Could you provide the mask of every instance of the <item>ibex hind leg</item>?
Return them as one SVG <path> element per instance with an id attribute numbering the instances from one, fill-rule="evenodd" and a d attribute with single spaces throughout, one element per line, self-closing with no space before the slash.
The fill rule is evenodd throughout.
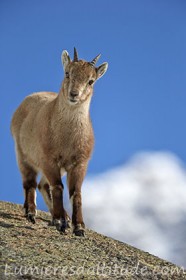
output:
<path id="1" fill-rule="evenodd" d="M 55 226 L 55 220 L 53 214 L 53 206 L 52 195 L 50 187 L 48 182 L 45 176 L 42 176 L 42 177 L 38 185 L 38 188 L 43 197 L 44 200 L 50 213 L 51 213 L 52 219 L 49 223 L 50 226 Z M 66 227 L 69 228 L 71 227 L 71 221 L 69 216 L 65 210 L 64 208 L 66 219 Z"/>
<path id="2" fill-rule="evenodd" d="M 36 193 L 37 181 L 36 183 L 37 172 L 28 164 L 24 162 L 19 162 L 19 165 L 22 176 L 24 193 L 25 197 L 24 205 L 25 215 L 28 221 L 32 222 L 33 224 L 35 223 L 36 209 Z"/>
<path id="3" fill-rule="evenodd" d="M 47 206 L 47 207 L 53 217 L 53 209 L 52 198 L 50 190 L 50 188 L 49 184 L 47 180 L 43 175 L 38 185 L 38 188 L 43 197 L 44 200 Z"/>

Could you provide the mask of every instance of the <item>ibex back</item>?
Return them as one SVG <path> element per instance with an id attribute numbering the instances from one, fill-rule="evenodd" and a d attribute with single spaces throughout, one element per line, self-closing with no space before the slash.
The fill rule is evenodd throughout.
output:
<path id="1" fill-rule="evenodd" d="M 89 115 L 89 108 L 95 81 L 101 77 L 107 70 L 108 64 L 104 62 L 101 66 L 97 67 L 95 65 L 100 56 L 98 56 L 90 62 L 82 60 L 78 60 L 78 55 L 76 49 L 74 49 L 74 57 L 72 62 L 67 51 L 62 51 L 62 62 L 65 74 L 59 94 L 52 92 L 40 92 L 27 96 L 12 117 L 11 129 L 15 142 L 17 161 L 22 177 L 25 199 L 24 206 L 26 219 L 35 224 L 36 206 L 37 173 L 41 173 L 42 177 L 38 185 L 38 188 L 42 194 L 52 216 L 52 223 L 60 231 L 65 232 L 69 219 L 63 205 L 63 186 L 61 178 L 67 171 L 67 179 L 69 194 L 72 204 L 72 216 L 73 232 L 79 236 L 84 236 L 85 225 L 83 221 L 81 197 L 81 188 L 86 172 L 88 163 L 92 152 L 94 141 L 93 131 Z"/>

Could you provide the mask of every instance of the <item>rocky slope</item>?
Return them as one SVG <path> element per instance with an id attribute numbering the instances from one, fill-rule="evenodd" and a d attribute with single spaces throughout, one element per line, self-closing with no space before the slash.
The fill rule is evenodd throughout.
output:
<path id="1" fill-rule="evenodd" d="M 27 222 L 23 216 L 21 205 L 14 204 L 2 201 L 0 204 L 0 279 L 28 279 L 32 280 L 51 279 L 116 279 L 168 279 L 173 279 L 177 280 L 186 279 L 186 273 L 183 269 L 150 254 L 142 251 L 113 239 L 99 234 L 87 229 L 85 238 L 76 237 L 72 234 L 70 228 L 66 234 L 60 234 L 54 227 L 48 226 L 50 216 L 47 212 L 38 211 L 37 223 L 33 225 Z"/>

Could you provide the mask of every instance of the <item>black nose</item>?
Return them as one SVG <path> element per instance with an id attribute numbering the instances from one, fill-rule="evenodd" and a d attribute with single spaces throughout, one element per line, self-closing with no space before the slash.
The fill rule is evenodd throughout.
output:
<path id="1" fill-rule="evenodd" d="M 71 91 L 70 94 L 71 97 L 74 98 L 78 96 L 79 95 L 78 91 Z"/>

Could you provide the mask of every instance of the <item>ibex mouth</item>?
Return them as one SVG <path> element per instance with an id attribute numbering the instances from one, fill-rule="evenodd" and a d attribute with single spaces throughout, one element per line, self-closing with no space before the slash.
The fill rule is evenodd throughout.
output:
<path id="1" fill-rule="evenodd" d="M 74 90 L 71 90 L 69 94 L 69 98 L 70 102 L 75 103 L 79 102 L 78 101 L 79 92 L 77 90 L 73 89 Z"/>
<path id="2" fill-rule="evenodd" d="M 77 101 L 79 100 L 71 98 L 69 99 L 70 103 L 71 103 L 75 104 L 79 102 Z"/>

